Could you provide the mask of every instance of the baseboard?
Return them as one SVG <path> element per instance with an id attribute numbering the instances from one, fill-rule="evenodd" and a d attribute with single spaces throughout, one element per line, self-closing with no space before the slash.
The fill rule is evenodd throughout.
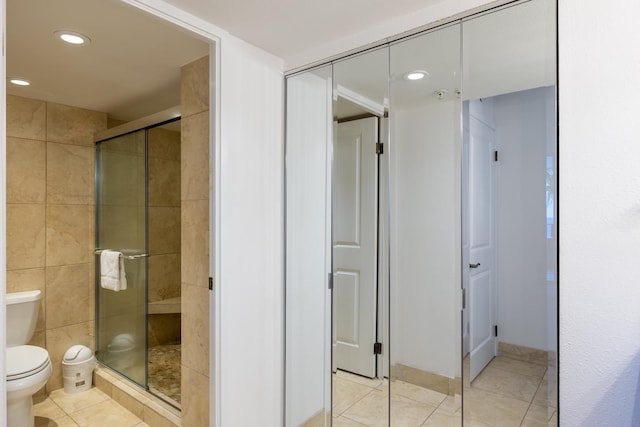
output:
<path id="1" fill-rule="evenodd" d="M 461 377 L 452 378 L 422 370 L 401 364 L 396 364 L 391 366 L 391 381 L 398 380 L 406 382 L 451 396 L 461 393 Z"/>

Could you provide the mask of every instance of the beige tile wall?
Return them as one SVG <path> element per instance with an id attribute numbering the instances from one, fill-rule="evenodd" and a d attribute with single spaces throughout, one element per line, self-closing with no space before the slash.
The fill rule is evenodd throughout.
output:
<path id="1" fill-rule="evenodd" d="M 149 199 L 149 252 L 148 301 L 153 302 L 180 296 L 181 292 L 181 211 L 181 152 L 180 148 L 181 138 L 180 132 L 159 128 L 149 130 L 149 185 L 148 189 Z M 150 314 L 148 318 L 148 347 L 180 341 L 181 328 L 180 314 Z"/>
<path id="2" fill-rule="evenodd" d="M 72 344 L 83 344 L 93 348 L 94 344 L 93 250 L 94 240 L 94 167 L 95 153 L 93 135 L 107 126 L 106 114 L 58 104 L 8 95 L 7 103 L 7 292 L 35 289 L 43 290 L 40 316 L 32 344 L 48 348 L 53 364 L 53 373 L 46 387 L 48 391 L 62 387 L 61 360 L 64 353 Z"/>
<path id="3" fill-rule="evenodd" d="M 209 425 L 209 292 L 208 288 L 209 266 L 209 176 L 212 169 L 209 160 L 209 57 L 207 56 L 184 66 L 181 73 L 182 142 L 181 147 L 182 166 L 181 170 L 182 204 L 181 212 L 182 240 L 181 280 L 182 284 L 182 426 Z"/>

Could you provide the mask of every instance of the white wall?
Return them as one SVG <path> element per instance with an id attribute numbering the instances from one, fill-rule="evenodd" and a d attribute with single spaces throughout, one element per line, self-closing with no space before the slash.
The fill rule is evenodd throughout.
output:
<path id="1" fill-rule="evenodd" d="M 284 294 L 283 253 L 284 230 L 283 223 L 283 77 L 281 60 L 232 37 L 224 37 L 221 42 L 220 137 L 219 207 L 219 276 L 218 291 L 219 325 L 215 325 L 218 334 L 219 370 L 217 379 L 219 388 L 219 426 L 283 425 L 283 354 L 284 332 L 283 309 Z"/>
<path id="2" fill-rule="evenodd" d="M 391 311 L 391 365 L 398 363 L 452 378 L 459 374 L 460 356 L 458 349 L 460 340 L 459 329 L 460 308 L 456 301 L 460 294 L 453 284 L 460 283 L 460 201 L 459 182 L 460 169 L 458 139 L 459 125 L 455 115 L 460 113 L 454 101 L 437 101 L 435 97 L 423 105 L 406 108 L 390 108 L 391 136 L 390 154 L 391 218 L 390 242 L 391 258 L 391 305 L 403 309 Z"/>
<path id="3" fill-rule="evenodd" d="M 548 305 L 555 305 L 555 300 L 548 301 L 548 287 L 555 288 L 555 281 L 547 283 L 547 268 L 555 269 L 555 265 L 547 265 L 546 203 L 546 159 L 548 155 L 555 157 L 555 89 L 551 87 L 521 91 L 492 98 L 496 148 L 499 152 L 499 161 L 495 163 L 497 195 L 495 216 L 497 249 L 496 256 L 496 276 L 498 295 L 498 311 L 499 341 L 544 350 L 555 350 L 555 345 L 549 349 L 547 325 L 548 320 L 555 325 L 555 319 L 549 319 Z"/>
<path id="4" fill-rule="evenodd" d="M 640 37 L 637 31 L 640 3 L 634 0 L 621 0 L 613 3 L 560 0 L 559 11 L 560 207 L 560 420 L 561 426 L 640 426 L 640 283 L 638 243 L 640 239 L 640 119 L 640 58 Z"/>

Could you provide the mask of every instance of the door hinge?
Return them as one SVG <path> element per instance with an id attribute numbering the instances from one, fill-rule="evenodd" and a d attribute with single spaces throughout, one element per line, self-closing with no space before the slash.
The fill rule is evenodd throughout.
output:
<path id="1" fill-rule="evenodd" d="M 209 290 L 213 290 L 213 278 L 211 277 L 209 277 L 209 281 L 208 284 Z"/>
<path id="2" fill-rule="evenodd" d="M 494 161 L 497 162 L 498 162 L 499 158 L 499 154 L 498 151 L 494 151 Z"/>
<path id="3" fill-rule="evenodd" d="M 494 336 L 497 337 L 498 337 L 498 325 L 494 325 Z"/>
<path id="4" fill-rule="evenodd" d="M 332 273 L 328 273 L 328 289 L 331 290 L 333 289 L 333 275 Z"/>
<path id="5" fill-rule="evenodd" d="M 376 142 L 376 154 L 383 154 L 383 144 L 382 142 L 378 142 L 377 144 Z"/>
<path id="6" fill-rule="evenodd" d="M 382 343 L 376 342 L 374 345 L 373 349 L 374 355 L 378 355 L 382 354 Z"/>
<path id="7" fill-rule="evenodd" d="M 465 309 L 466 307 L 466 289 L 464 288 L 462 288 L 462 308 Z"/>

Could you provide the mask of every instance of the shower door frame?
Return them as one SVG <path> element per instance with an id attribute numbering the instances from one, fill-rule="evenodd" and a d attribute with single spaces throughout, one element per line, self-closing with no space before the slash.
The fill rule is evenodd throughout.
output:
<path id="1" fill-rule="evenodd" d="M 155 394 L 149 386 L 149 376 L 148 371 L 149 358 L 148 354 L 149 348 L 149 312 L 148 308 L 149 300 L 149 225 L 149 130 L 181 120 L 181 113 L 180 106 L 176 106 L 151 115 L 99 132 L 94 138 L 96 146 L 96 170 L 95 187 L 96 201 L 95 224 L 96 270 L 95 279 L 95 313 L 96 331 L 95 335 L 96 347 L 96 356 L 99 349 L 101 327 L 100 322 L 100 315 L 99 256 L 100 250 L 107 249 L 122 250 L 122 248 L 103 248 L 100 244 L 100 224 L 101 210 L 97 206 L 100 199 L 101 187 L 99 180 L 102 176 L 101 171 L 102 165 L 97 148 L 98 144 L 105 143 L 111 140 L 144 131 L 144 249 L 141 254 L 136 254 L 132 258 L 144 258 L 144 311 L 143 315 L 144 319 L 144 380 L 141 382 L 129 376 L 115 367 L 110 365 L 104 360 L 98 360 L 98 362 L 130 380 L 162 400 L 166 400 L 163 396 Z M 173 406 L 173 402 L 167 401 L 167 403 Z"/>

